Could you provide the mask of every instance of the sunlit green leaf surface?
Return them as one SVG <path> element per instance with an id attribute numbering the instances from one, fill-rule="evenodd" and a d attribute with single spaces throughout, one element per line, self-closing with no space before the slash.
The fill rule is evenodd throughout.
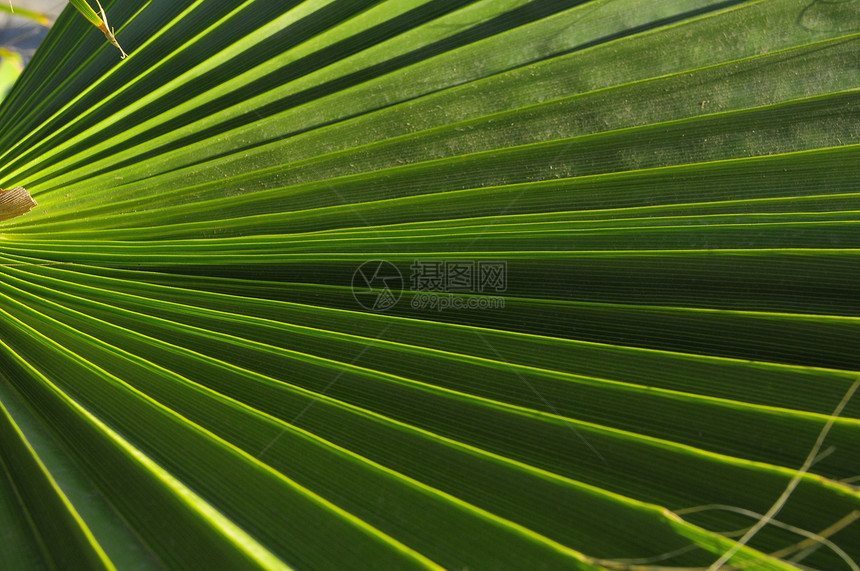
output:
<path id="1" fill-rule="evenodd" d="M 355 2 L 260 0 L 119 0 L 103 4 L 131 55 L 125 61 L 76 12 L 67 8 L 0 108 L 0 185 L 27 187 L 39 205 L 0 229 L 0 569 L 364 569 L 706 569 L 728 553 L 727 569 L 857 569 L 860 544 L 860 398 L 850 395 L 860 371 L 860 1 L 410 0 Z M 755 534 L 740 540 L 795 480 L 797 487 Z"/>

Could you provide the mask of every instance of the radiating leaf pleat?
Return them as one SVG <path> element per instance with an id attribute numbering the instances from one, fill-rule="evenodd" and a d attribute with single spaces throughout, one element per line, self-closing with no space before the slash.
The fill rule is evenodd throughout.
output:
<path id="1" fill-rule="evenodd" d="M 388 0 L 379 2 L 153 0 L 104 3 L 130 57 L 119 64 L 114 50 L 73 10 L 64 12 L 0 108 L 0 183 L 27 188 L 39 205 L 0 227 L 0 567 L 4 568 L 435 569 L 705 569 L 730 550 L 732 569 L 855 569 L 860 556 L 860 400 L 849 396 L 860 372 L 859 2 L 620 0 Z M 504 284 L 431 293 L 417 286 L 421 263 L 505 264 Z M 399 274 L 390 308 L 362 306 L 359 268 L 385 260 Z M 741 546 L 737 541 L 797 479 L 796 487 L 771 521 Z M 472 307 L 438 307 L 455 299 Z"/>

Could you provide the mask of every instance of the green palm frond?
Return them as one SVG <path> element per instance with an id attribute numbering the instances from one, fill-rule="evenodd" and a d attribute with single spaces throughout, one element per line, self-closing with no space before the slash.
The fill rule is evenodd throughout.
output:
<path id="1" fill-rule="evenodd" d="M 98 11 L 94 10 L 87 0 L 69 0 L 69 4 L 75 7 L 88 21 L 102 32 L 110 43 L 120 50 L 121 57 L 124 59 L 127 55 L 118 42 L 114 34 L 114 30 L 109 24 L 105 10 L 97 0 L 96 4 Z M 0 3 L 0 11 L 14 14 L 34 21 L 44 26 L 49 26 L 52 20 L 45 14 L 35 10 L 30 10 L 19 7 L 15 8 L 12 0 L 10 0 L 9 6 Z"/>
<path id="2" fill-rule="evenodd" d="M 0 12 L 4 12 L 28 19 L 41 25 L 46 26 L 50 25 L 51 20 L 49 16 L 36 10 L 30 10 L 19 7 L 15 8 L 11 2 L 8 6 L 4 4 L 0 3 Z"/>
<path id="3" fill-rule="evenodd" d="M 860 2 L 668 0 L 664 1 L 390 0 L 384 2 L 151 0 L 105 6 L 134 53 L 122 64 L 82 18 L 66 10 L 0 107 L 0 184 L 28 189 L 39 206 L 0 225 L 0 568 L 237 569 L 706 569 L 727 559 L 725 569 L 856 569 L 860 554 L 860 399 L 853 396 L 860 370 L 860 120 Z"/>

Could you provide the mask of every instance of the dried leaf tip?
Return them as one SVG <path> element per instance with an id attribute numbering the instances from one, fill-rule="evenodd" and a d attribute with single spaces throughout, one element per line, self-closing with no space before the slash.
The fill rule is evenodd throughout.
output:
<path id="1" fill-rule="evenodd" d="M 125 59 L 127 55 L 118 42 L 115 37 L 114 30 L 110 28 L 105 11 L 98 0 L 95 0 L 100 12 L 101 22 L 98 27 L 105 35 L 109 42 L 119 50 L 121 54 L 121 59 Z"/>
<path id="2" fill-rule="evenodd" d="M 16 187 L 5 191 L 0 188 L 0 221 L 4 221 L 27 213 L 34 207 L 38 205 L 28 191 L 22 187 Z"/>

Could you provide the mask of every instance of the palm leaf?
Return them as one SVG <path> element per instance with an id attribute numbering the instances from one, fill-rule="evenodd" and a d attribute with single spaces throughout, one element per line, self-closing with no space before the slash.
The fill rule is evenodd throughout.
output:
<path id="1" fill-rule="evenodd" d="M 66 10 L 0 108 L 0 182 L 29 189 L 39 206 L 2 224 L 0 287 L 0 516 L 4 539 L 0 568 L 310 568 L 582 569 L 705 568 L 718 561 L 743 569 L 857 569 L 860 400 L 851 399 L 860 367 L 858 52 L 858 2 L 672 0 L 663 2 L 538 0 L 329 2 L 151 0 L 104 5 L 133 54 L 121 64 L 85 20 Z M 439 270 L 452 272 L 442 294 L 425 291 Z"/>
<path id="2" fill-rule="evenodd" d="M 9 6 L 0 3 L 0 12 L 11 14 L 30 20 L 44 26 L 49 26 L 51 22 L 51 17 L 47 14 L 34 10 L 30 10 L 22 8 L 15 9 L 11 2 Z"/>

